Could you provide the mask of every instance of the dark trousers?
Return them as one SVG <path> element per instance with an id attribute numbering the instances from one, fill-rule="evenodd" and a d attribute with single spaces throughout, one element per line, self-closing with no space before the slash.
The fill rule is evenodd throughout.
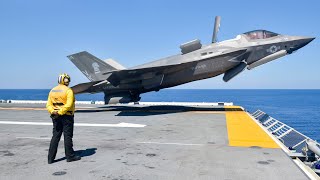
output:
<path id="1" fill-rule="evenodd" d="M 64 115 L 52 120 L 53 122 L 53 135 L 51 140 L 50 145 L 48 156 L 48 160 L 51 161 L 55 159 L 59 142 L 61 137 L 63 131 L 64 139 L 65 154 L 67 159 L 69 159 L 75 156 L 73 148 L 73 143 L 72 139 L 73 137 L 74 117 L 70 115 Z"/>

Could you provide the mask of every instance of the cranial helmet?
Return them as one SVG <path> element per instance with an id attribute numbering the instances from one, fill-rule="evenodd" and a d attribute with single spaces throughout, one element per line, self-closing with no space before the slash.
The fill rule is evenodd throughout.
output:
<path id="1" fill-rule="evenodd" d="M 71 82 L 71 79 L 69 75 L 65 73 L 61 74 L 60 74 L 58 79 L 58 83 L 61 84 L 65 85 Z"/>

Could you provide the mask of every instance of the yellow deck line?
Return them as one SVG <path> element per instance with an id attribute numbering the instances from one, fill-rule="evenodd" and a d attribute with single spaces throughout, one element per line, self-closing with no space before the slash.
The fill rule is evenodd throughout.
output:
<path id="1" fill-rule="evenodd" d="M 254 121 L 246 112 L 242 111 L 226 111 L 226 118 L 228 135 L 229 143 L 230 146 L 239 146 L 246 147 L 257 146 L 265 148 L 280 148 L 276 142 L 255 122 Z"/>

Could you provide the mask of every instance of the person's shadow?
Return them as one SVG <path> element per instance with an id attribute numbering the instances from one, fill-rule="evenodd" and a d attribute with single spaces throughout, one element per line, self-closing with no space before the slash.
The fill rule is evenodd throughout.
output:
<path id="1" fill-rule="evenodd" d="M 83 157 L 90 156 L 96 153 L 97 148 L 89 148 L 85 150 L 79 150 L 75 151 L 75 155 L 78 156 Z M 66 157 L 62 157 L 62 158 L 57 159 L 53 162 L 57 162 L 61 161 L 66 160 Z"/>

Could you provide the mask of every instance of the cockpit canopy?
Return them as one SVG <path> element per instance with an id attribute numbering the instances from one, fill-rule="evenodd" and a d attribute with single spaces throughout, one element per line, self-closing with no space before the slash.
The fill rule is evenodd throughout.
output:
<path id="1" fill-rule="evenodd" d="M 259 39 L 265 39 L 270 38 L 276 36 L 280 35 L 279 34 L 272 32 L 264 30 L 253 30 L 255 31 L 251 31 L 244 33 L 246 36 L 252 40 Z"/>

